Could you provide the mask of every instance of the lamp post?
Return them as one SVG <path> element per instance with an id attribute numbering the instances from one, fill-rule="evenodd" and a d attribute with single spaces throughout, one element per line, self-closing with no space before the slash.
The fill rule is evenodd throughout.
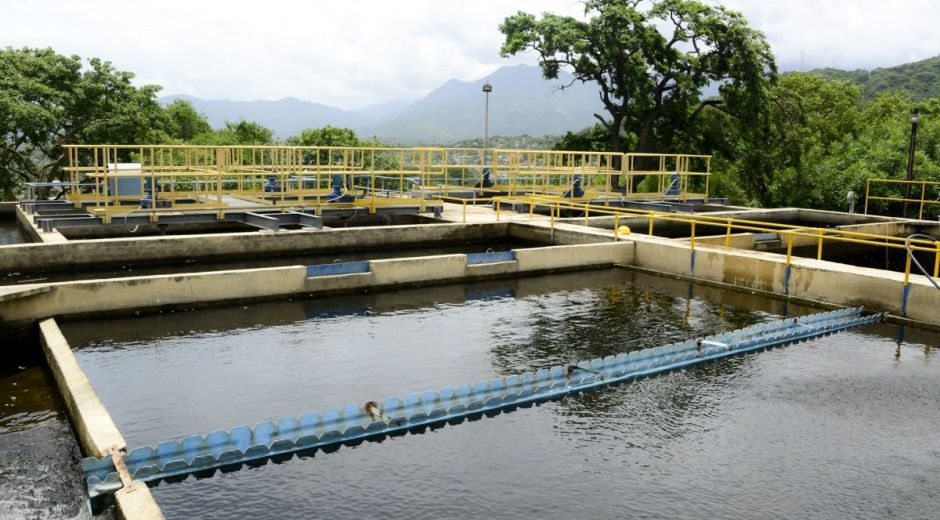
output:
<path id="1" fill-rule="evenodd" d="M 489 99 L 489 95 L 492 90 L 492 86 L 489 82 L 485 82 L 481 89 L 485 95 L 484 127 L 484 163 L 486 160 L 486 156 L 488 148 L 488 115 Z"/>
<path id="2" fill-rule="evenodd" d="M 907 175 L 906 179 L 905 198 L 903 205 L 903 218 L 908 218 L 908 212 L 909 200 L 911 196 L 911 181 L 913 181 L 913 166 L 916 142 L 916 136 L 919 119 L 918 115 L 918 111 L 916 108 L 911 111 L 911 134 L 909 151 L 908 156 Z"/>

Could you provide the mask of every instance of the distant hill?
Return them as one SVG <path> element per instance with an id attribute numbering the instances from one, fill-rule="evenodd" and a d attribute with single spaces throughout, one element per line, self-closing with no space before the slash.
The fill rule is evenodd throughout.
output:
<path id="1" fill-rule="evenodd" d="M 394 102 L 351 111 L 293 98 L 271 101 L 204 100 L 188 96 L 167 96 L 160 99 L 165 105 L 176 99 L 187 99 L 200 112 L 206 114 L 212 127 L 222 127 L 226 120 L 235 121 L 241 118 L 256 121 L 274 130 L 276 136 L 283 139 L 304 129 L 329 125 L 353 128 L 364 138 L 377 137 L 385 142 L 407 144 L 445 144 L 483 136 L 484 95 L 481 88 L 485 80 L 494 85 L 490 98 L 490 135 L 510 136 L 560 134 L 581 129 L 594 123 L 593 113 L 601 109 L 595 85 L 576 83 L 560 92 L 557 87 L 571 82 L 571 77 L 563 74 L 558 80 L 544 80 L 538 67 L 523 65 L 499 68 L 489 76 L 468 82 L 451 79 L 421 99 L 412 103 Z"/>
<path id="2" fill-rule="evenodd" d="M 564 73 L 556 80 L 544 80 L 538 67 L 519 65 L 499 69 L 489 76 L 468 82 L 452 79 L 409 106 L 398 116 L 376 126 L 371 132 L 383 139 L 394 142 L 440 144 L 481 136 L 483 132 L 484 95 L 481 89 L 484 82 L 488 81 L 494 86 L 490 98 L 489 127 L 490 135 L 508 136 L 558 134 L 581 129 L 594 123 L 593 113 L 602 110 L 596 85 L 576 83 L 561 91 L 557 86 L 571 82 L 571 77 Z"/>
<path id="3" fill-rule="evenodd" d="M 816 69 L 806 72 L 832 80 L 842 80 L 858 84 L 862 89 L 863 95 L 868 99 L 883 91 L 898 90 L 907 90 L 918 100 L 930 98 L 940 98 L 940 56 L 923 60 L 886 68 L 877 68 L 873 70 L 858 70 L 848 71 L 830 68 Z"/>
<path id="4" fill-rule="evenodd" d="M 305 101 L 294 98 L 286 98 L 276 101 L 261 101 L 206 100 L 184 95 L 174 95 L 160 98 L 161 103 L 165 105 L 177 99 L 183 99 L 189 101 L 197 111 L 206 115 L 211 126 L 217 128 L 224 126 L 226 121 L 236 121 L 243 119 L 254 121 L 272 129 L 277 137 L 284 138 L 298 133 L 303 129 L 328 125 L 356 128 L 375 123 L 375 118 L 360 112 L 349 112 L 333 107 L 317 103 Z"/>

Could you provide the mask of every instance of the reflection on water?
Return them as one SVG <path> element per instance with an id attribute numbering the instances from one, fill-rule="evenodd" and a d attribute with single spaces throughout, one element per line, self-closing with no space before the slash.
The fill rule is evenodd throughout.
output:
<path id="1" fill-rule="evenodd" d="M 856 518 L 863 517 L 927 518 L 936 510 L 940 485 L 940 439 L 937 435 L 940 369 L 927 354 L 939 336 L 909 329 L 898 359 L 896 327 L 882 325 L 695 368 L 455 426 L 266 465 L 153 488 L 168 518 L 383 516 L 393 518 L 492 517 Z M 465 382 L 670 342 L 810 311 L 771 300 L 619 270 L 611 270 L 222 309 L 120 320 L 71 323 L 62 326 L 80 361 L 130 444 L 146 444 L 177 436 Z"/>
<path id="2" fill-rule="evenodd" d="M 0 218 L 0 245 L 9 245 L 14 244 L 27 243 L 28 241 L 21 231 L 15 219 L 4 219 Z"/>

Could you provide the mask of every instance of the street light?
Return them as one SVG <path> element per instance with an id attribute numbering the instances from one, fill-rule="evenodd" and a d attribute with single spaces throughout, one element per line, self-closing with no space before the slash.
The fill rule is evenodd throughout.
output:
<path id="1" fill-rule="evenodd" d="M 911 196 L 911 183 L 913 180 L 913 166 L 916 142 L 916 134 L 919 121 L 918 113 L 918 109 L 914 108 L 911 112 L 911 134 L 907 170 L 907 181 L 905 190 L 905 194 L 903 206 L 903 218 L 908 218 L 908 210 L 909 200 Z"/>
<path id="2" fill-rule="evenodd" d="M 485 94 L 485 101 L 484 124 L 484 163 L 488 147 L 488 115 L 489 99 L 489 95 L 492 90 L 492 86 L 489 82 L 485 82 L 483 86 L 482 85 L 482 90 Z"/>

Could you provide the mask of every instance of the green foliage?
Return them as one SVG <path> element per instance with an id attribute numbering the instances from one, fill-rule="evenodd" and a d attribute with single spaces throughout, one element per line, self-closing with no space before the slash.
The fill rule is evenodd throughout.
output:
<path id="1" fill-rule="evenodd" d="M 534 136 L 526 135 L 521 135 L 517 136 L 490 136 L 488 139 L 488 145 L 490 149 L 519 149 L 542 150 L 549 150 L 553 148 L 559 140 L 559 136 L 551 135 Z M 475 148 L 480 149 L 484 148 L 484 141 L 482 137 L 461 140 L 450 144 L 446 147 L 453 148 Z"/>
<path id="2" fill-rule="evenodd" d="M 155 99 L 159 86 L 134 87 L 131 83 L 133 73 L 117 70 L 108 62 L 92 58 L 84 70 L 79 56 L 62 56 L 49 49 L 14 48 L 0 49 L 0 181 L 4 199 L 13 199 L 25 182 L 61 180 L 66 158 L 62 148 L 65 143 L 103 143 L 126 144 L 162 142 L 168 138 L 165 129 L 168 123 L 166 114 Z"/>
<path id="3" fill-rule="evenodd" d="M 588 21 L 546 13 L 540 18 L 521 12 L 505 19 L 499 27 L 505 38 L 500 55 L 508 56 L 528 51 L 536 51 L 545 78 L 557 78 L 561 68 L 571 69 L 577 81 L 597 83 L 607 115 L 594 114 L 608 133 L 610 150 L 623 151 L 622 132 L 636 136 L 635 145 L 639 151 L 670 151 L 706 106 L 719 106 L 726 112 L 751 119 L 760 118 L 766 108 L 768 91 L 776 79 L 776 66 L 769 46 L 761 33 L 748 27 L 746 20 L 738 13 L 692 0 L 661 0 L 646 2 L 623 0 L 589 0 L 584 4 Z M 706 85 L 720 83 L 720 97 L 702 100 L 699 93 Z"/>
<path id="4" fill-rule="evenodd" d="M 168 105 L 166 109 L 169 122 L 168 132 L 171 137 L 185 141 L 193 139 L 196 135 L 207 133 L 213 131 L 206 116 L 196 111 L 190 102 L 182 99 L 177 99 Z"/>
<path id="5" fill-rule="evenodd" d="M 236 145 L 267 145 L 274 144 L 273 131 L 256 122 L 241 120 L 235 122 L 226 122 L 225 128 L 199 134 L 192 138 L 188 144 L 213 146 Z"/>
<path id="6" fill-rule="evenodd" d="M 568 132 L 554 144 L 553 149 L 558 150 L 585 151 L 595 151 L 599 152 L 608 150 L 610 137 L 607 129 L 600 123 L 577 132 Z M 635 136 L 622 133 L 620 139 L 622 143 L 629 143 L 635 142 Z M 625 148 L 629 149 L 633 147 L 629 144 Z"/>
<path id="7" fill-rule="evenodd" d="M 877 68 L 871 71 L 865 70 L 846 71 L 832 68 L 816 69 L 807 73 L 832 80 L 837 79 L 857 84 L 862 90 L 863 97 L 870 100 L 880 93 L 890 91 L 907 91 L 916 102 L 933 98 L 940 98 L 940 55 L 928 59 L 886 68 Z"/>
<path id="8" fill-rule="evenodd" d="M 829 81 L 814 75 L 794 73 L 783 76 L 772 92 L 773 102 L 765 125 L 751 125 L 719 111 L 706 111 L 698 129 L 700 147 L 713 150 L 716 156 L 713 170 L 721 173 L 713 184 L 713 193 L 730 195 L 735 202 L 757 204 L 769 207 L 792 206 L 839 210 L 846 210 L 846 194 L 850 190 L 863 197 L 864 193 L 867 178 L 904 178 L 906 173 L 906 154 L 910 136 L 910 110 L 917 107 L 921 112 L 915 163 L 916 179 L 940 180 L 940 99 L 913 102 L 907 93 L 892 92 L 880 94 L 871 100 L 865 100 L 858 86 L 842 80 Z M 887 188 L 882 194 L 902 195 L 901 188 Z"/>
<path id="9" fill-rule="evenodd" d="M 350 147 L 369 148 L 388 148 L 376 139 L 362 141 L 352 129 L 327 126 L 320 128 L 305 129 L 300 134 L 287 138 L 285 144 L 293 146 L 326 147 L 346 148 Z M 345 158 L 343 150 L 329 151 L 324 150 L 319 152 L 319 158 L 312 152 L 304 152 L 304 164 L 330 164 L 340 160 L 351 160 L 360 166 L 368 168 L 373 167 L 377 170 L 399 170 L 401 162 L 398 155 L 392 151 L 386 152 L 376 150 L 363 154 L 358 154 L 351 159 Z"/>
<path id="10" fill-rule="evenodd" d="M 286 143 L 293 146 L 324 146 L 347 147 L 363 146 L 363 142 L 358 137 L 354 131 L 348 128 L 339 128 L 328 125 L 321 128 L 315 129 L 305 129 L 300 134 L 287 138 Z"/>

